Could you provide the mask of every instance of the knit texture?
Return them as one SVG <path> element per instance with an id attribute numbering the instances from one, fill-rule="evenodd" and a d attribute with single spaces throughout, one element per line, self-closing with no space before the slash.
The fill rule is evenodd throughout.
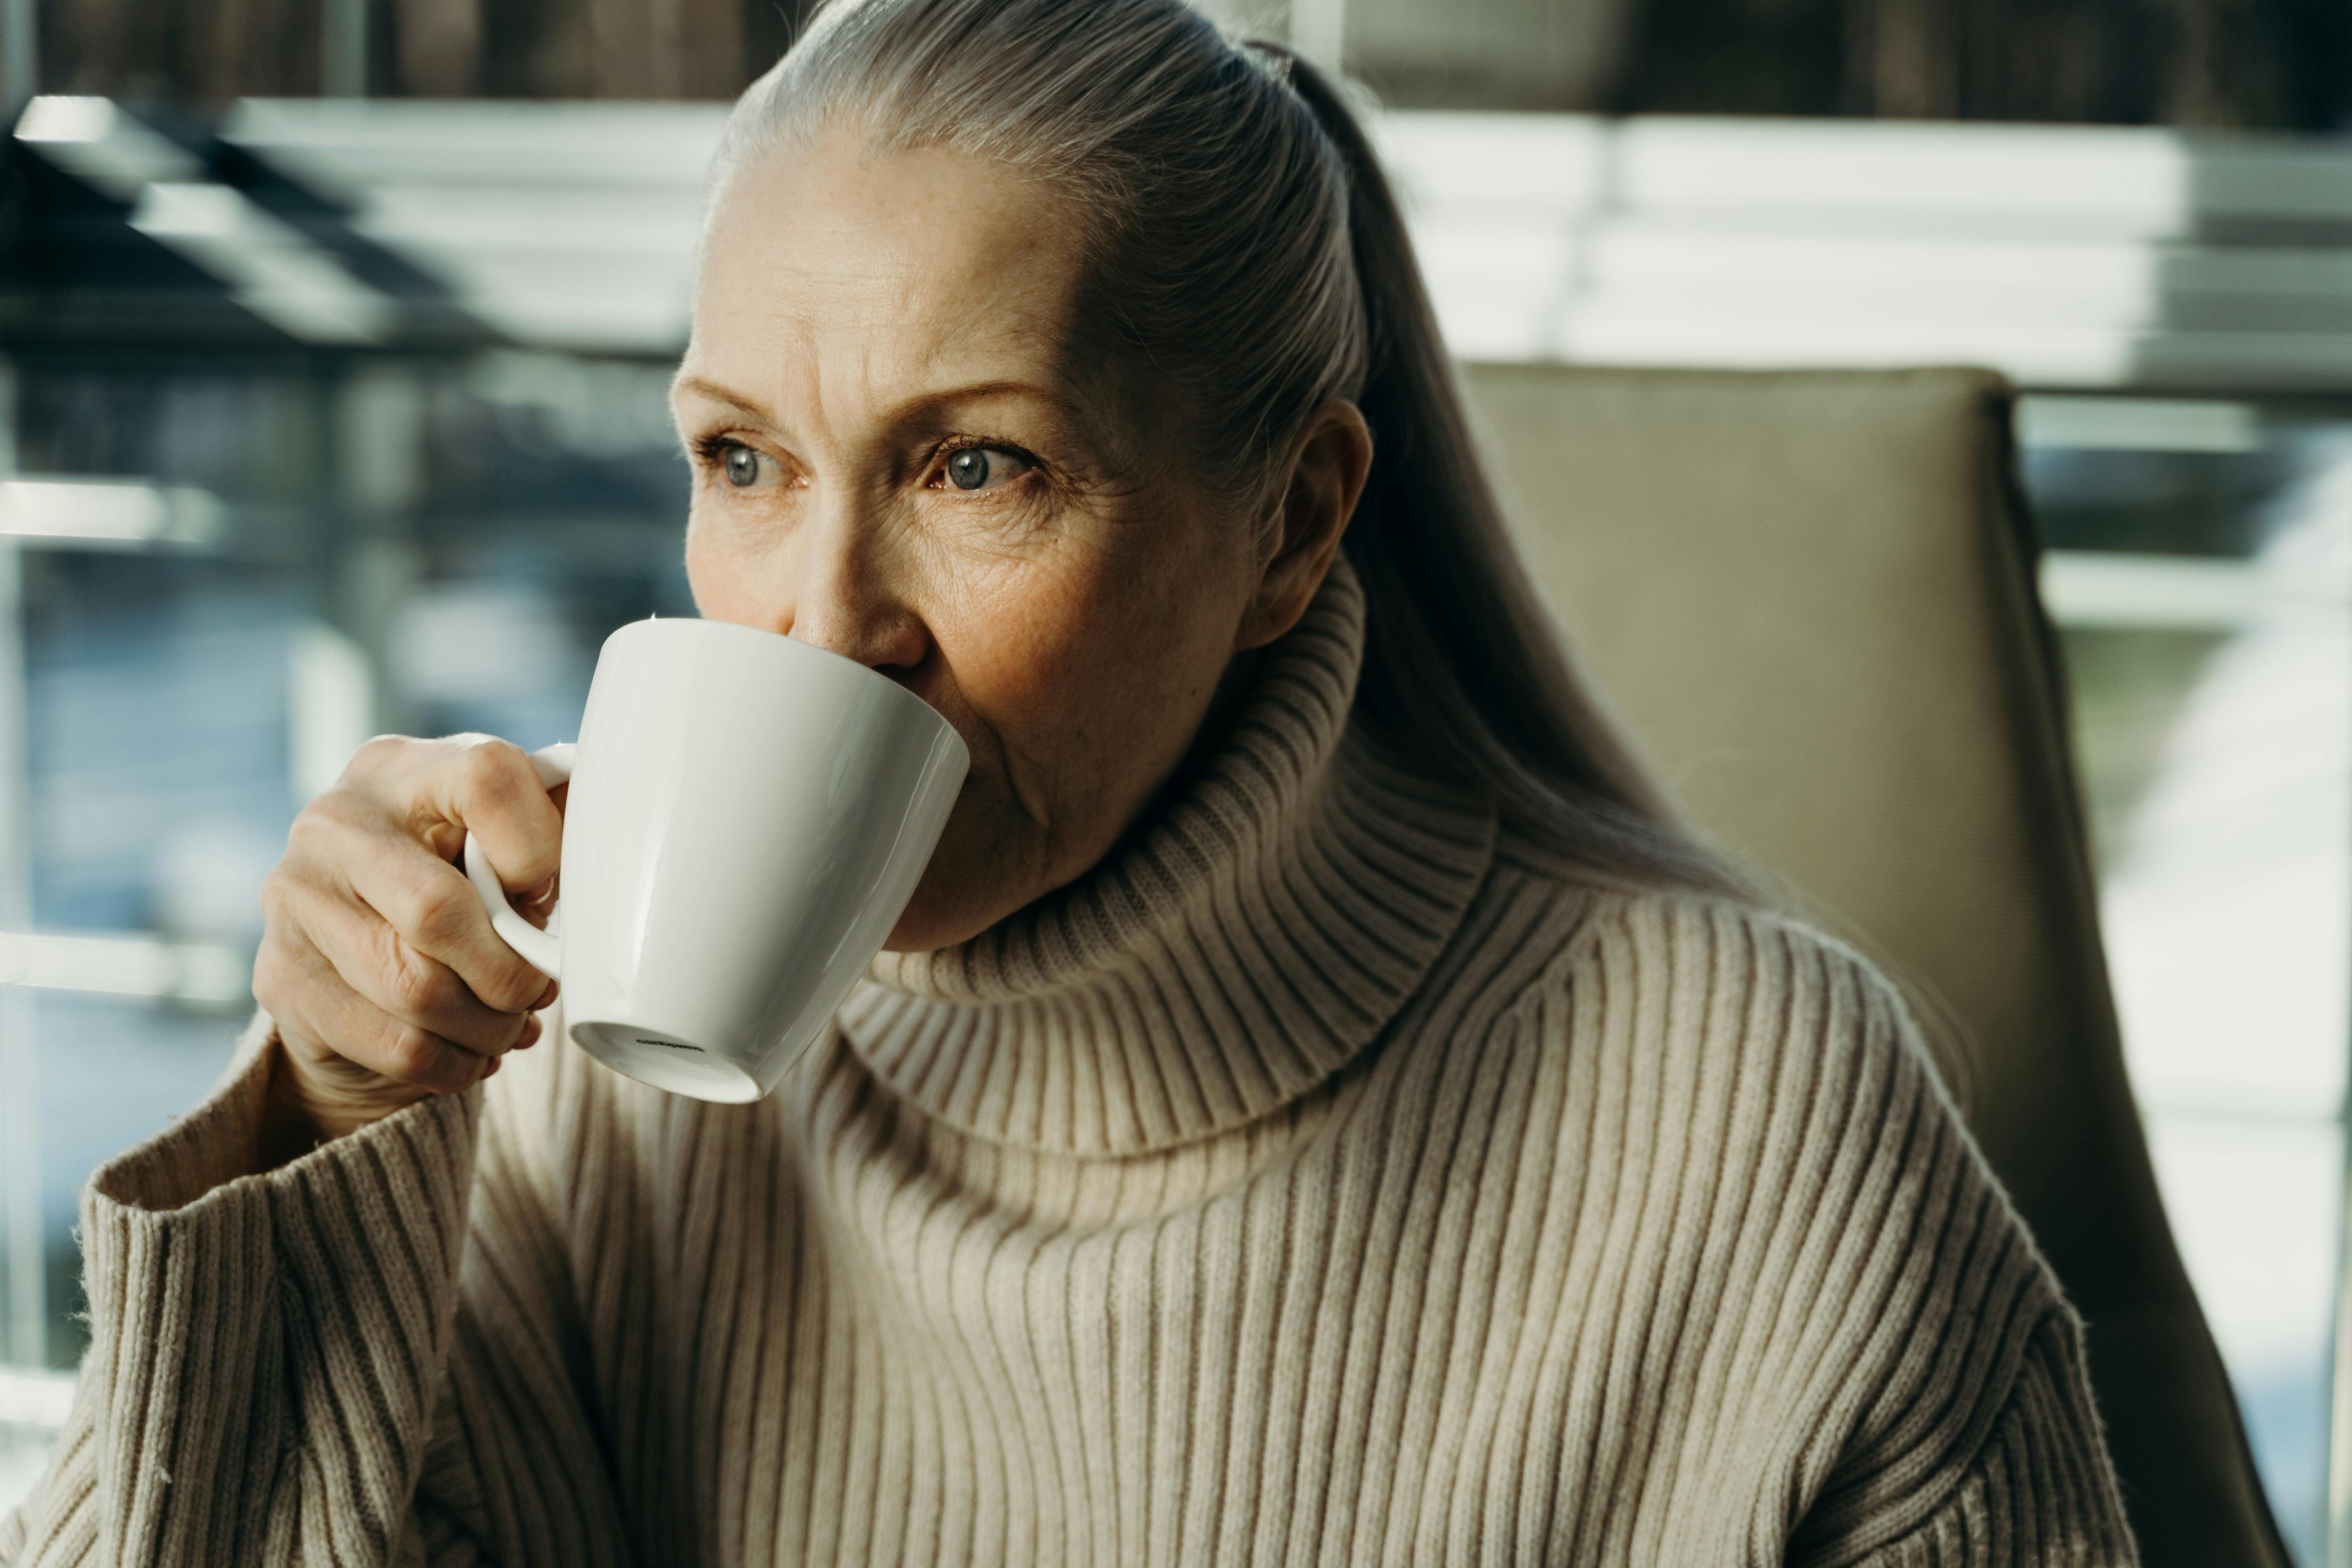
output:
<path id="1" fill-rule="evenodd" d="M 0 1564 L 2123 1564 L 2134 1560 L 2084 1373 L 2078 1324 L 1944 1097 L 1895 996 L 1860 959 L 1801 926 L 1719 900 L 1602 887 L 1501 829 L 1486 802 L 1387 763 L 1346 721 L 1364 635 L 1362 598 L 1343 564 L 1273 659 L 1216 761 L 1160 823 L 1086 879 L 958 949 L 880 960 L 835 1032 L 762 1104 L 710 1106 L 634 1085 L 550 1038 L 480 1089 L 417 1105 L 268 1173 L 254 1173 L 268 1023 L 218 1091 L 187 1119 L 97 1173 L 83 1206 L 94 1343 L 52 1471 L 0 1532 Z"/>

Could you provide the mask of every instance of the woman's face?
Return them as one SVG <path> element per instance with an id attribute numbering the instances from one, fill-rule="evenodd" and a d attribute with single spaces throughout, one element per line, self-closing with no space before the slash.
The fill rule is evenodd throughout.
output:
<path id="1" fill-rule="evenodd" d="M 1296 621 L 1328 567 L 1370 459 L 1369 436 L 1348 404 L 1318 411 L 1265 522 L 1211 499 L 1178 455 L 1176 414 L 1145 382 L 1087 344 L 1074 227 L 1047 192 L 962 155 L 927 150 L 873 158 L 840 136 L 740 169 L 722 191 L 706 244 L 692 341 L 674 386 L 674 412 L 695 468 L 686 565 L 704 616 L 786 634 L 873 667 L 926 699 L 970 746 L 971 771 L 935 856 L 888 946 L 920 951 L 961 942 L 1089 868 L 1117 841 L 1179 764 L 1237 654 L 1272 640 Z"/>

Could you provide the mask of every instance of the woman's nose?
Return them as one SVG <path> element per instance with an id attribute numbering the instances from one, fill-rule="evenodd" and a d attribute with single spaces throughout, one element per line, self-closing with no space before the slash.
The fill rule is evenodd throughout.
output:
<path id="1" fill-rule="evenodd" d="M 884 520 L 861 515 L 857 509 L 827 507 L 815 527 L 804 531 L 787 624 L 778 628 L 787 635 L 887 673 L 911 670 L 923 662 L 931 645 L 928 628 L 911 603 L 911 588 L 887 545 Z"/>

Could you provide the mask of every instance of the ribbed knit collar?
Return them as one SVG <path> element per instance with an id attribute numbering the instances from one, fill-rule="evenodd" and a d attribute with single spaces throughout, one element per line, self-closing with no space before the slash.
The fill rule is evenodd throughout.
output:
<path id="1" fill-rule="evenodd" d="M 1065 1153 L 1120 1155 L 1171 1147 L 1258 1120 L 1317 1087 L 1374 1040 L 1412 993 L 1458 925 L 1490 861 L 1496 824 L 1490 805 L 1467 791 L 1418 778 L 1381 759 L 1347 721 L 1364 649 L 1365 602 L 1353 571 L 1340 560 L 1298 626 L 1276 644 L 1219 752 L 1159 822 L 1083 877 L 964 943 L 928 953 L 882 954 L 841 1015 L 849 1045 L 891 1089 L 921 1111 L 986 1141 Z"/>

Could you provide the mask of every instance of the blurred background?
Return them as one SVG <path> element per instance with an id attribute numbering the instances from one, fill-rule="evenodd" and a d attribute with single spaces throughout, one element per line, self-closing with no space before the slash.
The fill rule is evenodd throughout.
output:
<path id="1" fill-rule="evenodd" d="M 666 415 L 665 381 L 686 331 L 700 176 L 725 104 L 793 36 L 794 5 L 750 0 L 0 0 L 10 139 L 0 153 L 0 1508 L 31 1483 L 80 1355 L 75 1191 L 92 1167 L 201 1098 L 247 1010 L 257 888 L 295 813 L 371 732 L 488 730 L 532 747 L 572 736 L 600 639 L 625 619 L 691 613 L 677 548 L 686 477 Z M 2042 590 L 2062 637 L 2126 1047 L 2169 1210 L 2238 1393 L 2277 1514 L 2305 1568 L 2330 1561 L 2328 1482 L 2352 991 L 2352 7 L 2321 0 L 1238 0 L 1220 14 L 1345 68 L 1370 85 L 1452 348 L 1466 361 L 1737 365 L 1990 364 L 2023 388 L 2014 436 L 2046 545 Z"/>

